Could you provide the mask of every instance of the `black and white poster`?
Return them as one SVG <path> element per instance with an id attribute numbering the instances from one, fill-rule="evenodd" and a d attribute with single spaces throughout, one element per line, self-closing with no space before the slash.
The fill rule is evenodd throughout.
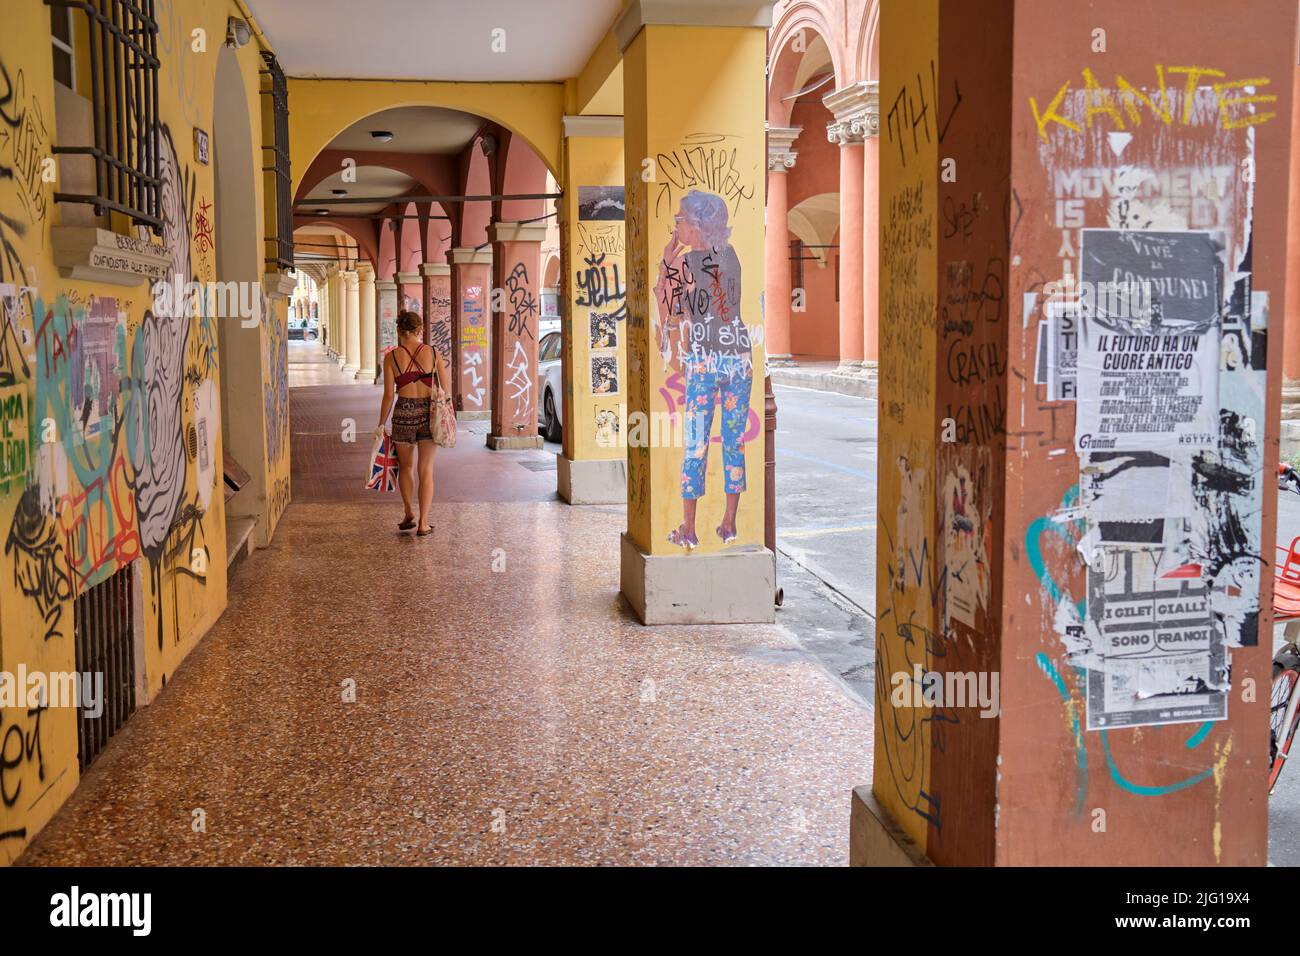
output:
<path id="1" fill-rule="evenodd" d="M 1081 313 L 1077 363 L 1076 448 L 1082 453 L 1092 450 L 1169 451 L 1209 447 L 1217 442 L 1219 405 L 1217 396 L 1222 285 L 1221 244 L 1207 231 L 1160 232 L 1083 229 L 1081 244 Z"/>

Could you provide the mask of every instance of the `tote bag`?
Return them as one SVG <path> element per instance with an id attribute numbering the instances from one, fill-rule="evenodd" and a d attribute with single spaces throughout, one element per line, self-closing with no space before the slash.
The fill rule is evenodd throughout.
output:
<path id="1" fill-rule="evenodd" d="M 451 394 L 442 384 L 439 372 L 441 365 L 435 351 L 434 360 L 434 368 L 435 380 L 431 396 L 429 416 L 431 434 L 436 444 L 443 447 L 452 447 L 456 444 L 457 434 L 457 422 Z"/>

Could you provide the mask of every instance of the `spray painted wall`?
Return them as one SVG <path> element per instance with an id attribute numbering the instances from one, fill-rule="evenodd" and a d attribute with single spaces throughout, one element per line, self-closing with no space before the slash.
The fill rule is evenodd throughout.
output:
<path id="1" fill-rule="evenodd" d="M 0 671 L 72 672 L 74 597 L 124 568 L 133 567 L 142 600 L 136 612 L 144 700 L 156 691 L 226 607 L 226 555 L 221 470 L 220 337 L 229 332 L 209 295 L 157 298 L 145 283 L 125 285 L 69 278 L 55 265 L 53 229 L 90 222 L 86 208 L 54 203 L 53 193 L 76 166 L 50 160 L 57 131 L 72 130 L 80 102 L 71 90 L 56 91 L 51 68 L 50 8 L 36 0 L 7 3 L 0 61 L 0 405 L 5 442 L 0 484 Z M 159 3 L 159 123 L 162 235 L 146 240 L 165 255 L 167 276 L 200 283 L 216 280 L 213 169 L 196 155 L 195 130 L 211 135 L 217 58 L 232 3 L 180 0 Z M 76 709 L 7 707 L 0 710 L 0 861 L 11 861 L 68 796 L 78 781 Z M 288 488 L 288 440 L 285 305 L 267 306 L 258 283 L 255 296 L 265 319 L 249 333 L 261 337 L 265 459 L 244 466 L 261 469 L 268 489 Z M 251 117 L 260 117 L 258 48 L 251 45 L 237 52 Z M 260 217 L 245 241 L 259 249 L 263 232 Z M 246 184 L 262 208 L 261 176 Z M 125 221 L 100 222 L 134 237 Z M 78 12 L 77 26 L 84 45 L 85 23 Z M 251 141 L 261 144 L 257 120 Z"/>

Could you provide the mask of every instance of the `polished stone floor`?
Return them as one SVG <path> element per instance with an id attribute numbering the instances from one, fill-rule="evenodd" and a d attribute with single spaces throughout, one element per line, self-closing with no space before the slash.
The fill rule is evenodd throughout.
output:
<path id="1" fill-rule="evenodd" d="M 527 466 L 531 453 L 492 453 L 463 434 L 455 454 L 439 458 L 434 537 L 418 540 L 394 530 L 401 506 L 388 496 L 328 498 L 328 485 L 293 500 L 271 545 L 244 561 L 231 585 L 229 609 L 152 704 L 133 717 L 87 774 L 80 788 L 19 861 L 26 864 L 843 864 L 847 859 L 850 787 L 870 780 L 871 716 L 780 626 L 641 627 L 618 598 L 619 508 L 572 508 L 553 498 L 554 473 Z M 332 403 L 364 400 L 373 387 L 317 385 L 293 392 L 294 454 L 298 457 Z M 501 474 L 520 473 L 509 494 L 494 486 Z M 205 832 L 194 830 L 195 810 L 202 810 Z"/>

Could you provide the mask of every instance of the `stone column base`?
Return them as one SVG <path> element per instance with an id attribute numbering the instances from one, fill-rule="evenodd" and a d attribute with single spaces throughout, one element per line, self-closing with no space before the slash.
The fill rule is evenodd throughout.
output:
<path id="1" fill-rule="evenodd" d="M 341 369 L 342 373 L 345 377 L 351 377 L 355 378 L 359 371 L 359 367 L 355 365 L 343 365 Z"/>
<path id="2" fill-rule="evenodd" d="M 491 414 L 490 410 L 470 411 L 461 410 L 456 412 L 457 421 L 478 421 L 490 419 Z"/>
<path id="3" fill-rule="evenodd" d="M 539 435 L 507 436 L 500 436 L 489 434 L 485 437 L 487 447 L 494 450 L 511 450 L 544 448 L 544 439 Z"/>
<path id="4" fill-rule="evenodd" d="M 896 824 L 888 813 L 876 800 L 868 784 L 854 788 L 851 798 L 850 840 L 849 855 L 850 867 L 930 867 L 934 865 L 924 854 L 920 847 Z"/>
<path id="5" fill-rule="evenodd" d="M 836 369 L 834 374 L 856 376 L 862 376 L 864 369 L 864 364 L 862 360 L 848 360 L 846 361 L 841 361 Z"/>
<path id="6" fill-rule="evenodd" d="M 794 367 L 797 363 L 795 362 L 792 354 L 770 354 L 766 356 L 766 363 L 767 367 Z"/>
<path id="7" fill-rule="evenodd" d="M 367 384 L 373 384 L 379 380 L 373 371 L 368 369 L 359 369 L 355 374 L 355 379 L 360 382 Z"/>
<path id="8" fill-rule="evenodd" d="M 570 460 L 561 453 L 556 455 L 557 469 L 557 491 L 561 498 L 571 504 L 617 504 L 626 502 L 626 459 L 594 460 Z"/>
<path id="9" fill-rule="evenodd" d="M 621 537 L 621 560 L 620 591 L 643 624 L 686 624 L 771 623 L 775 621 L 775 562 L 773 552 L 766 547 L 706 554 L 649 555 L 642 551 L 625 532 Z"/>

